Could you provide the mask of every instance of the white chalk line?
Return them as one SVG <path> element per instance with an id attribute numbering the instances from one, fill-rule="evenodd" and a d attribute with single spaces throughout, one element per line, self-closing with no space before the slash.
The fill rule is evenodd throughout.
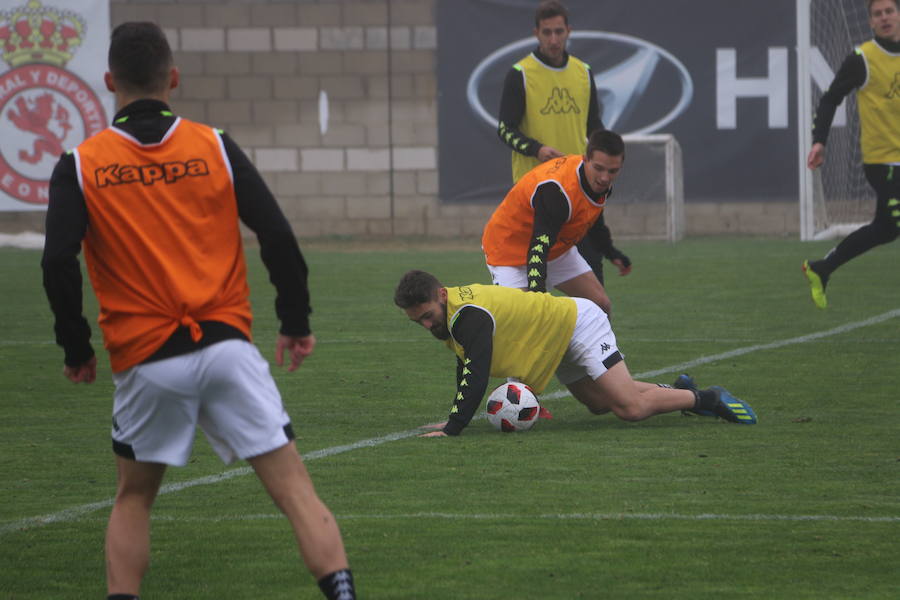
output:
<path id="1" fill-rule="evenodd" d="M 548 513 L 527 516 L 531 520 L 558 521 L 572 520 L 577 521 L 626 521 L 631 520 L 648 521 L 661 520 L 710 521 L 794 522 L 852 522 L 875 523 L 900 523 L 900 516 L 852 516 L 807 514 L 795 515 L 773 514 L 727 514 L 711 513 L 693 514 L 671 513 Z M 522 521 L 522 514 L 506 513 L 456 513 L 437 512 L 391 513 L 355 513 L 345 514 L 335 513 L 335 518 L 339 521 L 432 520 L 469 521 Z M 259 514 L 238 514 L 210 516 L 194 516 L 153 514 L 152 521 L 162 523 L 208 523 L 277 520 L 283 519 L 284 515 L 280 513 L 263 513 Z M 98 517 L 85 520 L 100 522 L 107 521 Z"/>
<path id="2" fill-rule="evenodd" d="M 82 505 L 45 515 L 27 518 L 0 525 L 0 538 L 10 532 L 39 527 L 55 523 L 73 521 L 86 514 L 112 506 L 115 498 L 109 498 L 103 501 Z M 332 447 L 305 453 L 303 458 L 305 462 L 327 457 L 361 448 L 372 447 L 385 443 L 414 436 L 424 431 L 420 428 L 392 433 L 380 437 L 363 440 L 350 444 Z M 162 485 L 158 495 L 174 493 L 196 486 L 214 484 L 236 477 L 253 473 L 252 467 L 241 467 L 228 470 L 218 474 Z"/>
<path id="3" fill-rule="evenodd" d="M 900 316 L 900 309 L 895 309 L 864 320 L 846 324 L 824 331 L 769 343 L 750 346 L 699 358 L 683 363 L 635 374 L 634 378 L 643 379 L 667 373 L 686 371 L 700 365 L 742 355 L 761 350 L 768 350 L 811 341 L 840 334 L 879 323 Z M 113 505 L 114 498 L 83 505 L 45 515 L 21 519 L 0 525 L 0 537 L 11 532 L 62 522 L 72 521 L 83 515 Z M 410 430 L 393 433 L 345 445 L 322 449 L 304 454 L 304 460 L 308 461 L 331 456 L 356 449 L 375 446 L 385 443 L 414 436 L 422 432 L 422 427 Z M 160 495 L 174 493 L 191 487 L 216 483 L 253 472 L 250 467 L 240 467 L 214 475 L 163 485 L 160 490 Z M 568 391 L 561 390 L 543 396 L 547 399 L 561 398 L 569 395 Z"/>
<path id="4" fill-rule="evenodd" d="M 768 343 L 749 346 L 717 354 L 702 357 L 686 362 L 657 369 L 633 374 L 633 378 L 641 380 L 669 373 L 680 373 L 688 371 L 698 366 L 763 350 L 770 350 L 808 342 L 849 332 L 858 329 L 883 322 L 900 316 L 900 309 L 895 309 L 861 321 L 845 324 L 828 330 Z M 569 396 L 568 390 L 560 390 L 542 396 L 542 399 L 557 399 Z"/>

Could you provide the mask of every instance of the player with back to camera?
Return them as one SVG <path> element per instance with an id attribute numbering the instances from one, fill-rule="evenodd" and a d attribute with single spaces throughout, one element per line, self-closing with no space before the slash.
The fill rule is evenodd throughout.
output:
<path id="1" fill-rule="evenodd" d="M 118 476 L 117 490 L 106 533 L 107 587 L 110 600 L 136 599 L 149 562 L 149 514 L 168 465 L 185 465 L 198 424 L 223 462 L 246 459 L 292 527 L 304 562 L 327 598 L 350 600 L 356 595 L 337 522 L 317 494 L 294 443 L 294 432 L 267 364 L 251 341 L 251 312 L 239 220 L 256 233 L 262 258 L 277 292 L 275 307 L 281 326 L 275 346 L 276 363 L 281 366 L 286 352 L 293 372 L 313 350 L 316 340 L 310 329 L 307 267 L 291 228 L 275 200 L 249 159 L 226 134 L 172 114 L 167 102 L 180 77 L 164 34 L 155 23 L 122 23 L 112 32 L 105 83 L 115 95 L 117 112 L 112 125 L 61 157 L 51 176 L 43 260 L 44 286 L 54 315 L 57 342 L 65 349 L 64 375 L 73 382 L 93 383 L 98 363 L 89 339 L 92 331 L 82 313 L 81 276 L 78 255 L 82 242 L 88 271 L 100 308 L 99 322 L 109 354 L 115 384 L 112 437 Z"/>
<path id="2" fill-rule="evenodd" d="M 440 430 L 427 433 L 426 437 L 457 436 L 468 425 L 484 396 L 490 377 L 512 378 L 526 384 L 540 394 L 554 374 L 592 414 L 612 413 L 625 421 L 639 421 L 657 414 L 682 410 L 705 416 L 717 416 L 734 423 L 756 424 L 756 416 L 750 406 L 720 387 L 699 390 L 688 375 L 679 376 L 674 387 L 633 380 L 618 349 L 607 315 L 589 300 L 536 293 L 499 286 L 473 284 L 459 287 L 444 287 L 432 274 L 414 269 L 404 274 L 395 290 L 394 301 L 410 320 L 424 327 L 457 355 L 457 382 L 455 398 L 447 422 L 434 426 Z"/>
<path id="3" fill-rule="evenodd" d="M 812 298 L 816 306 L 823 309 L 827 307 L 826 286 L 833 272 L 845 263 L 879 245 L 894 241 L 900 233 L 900 0 L 868 0 L 869 24 L 874 33 L 874 38 L 862 44 L 845 59 L 828 89 L 819 101 L 814 120 L 813 143 L 807 159 L 809 169 L 816 169 L 825 162 L 827 138 L 837 107 L 853 89 L 857 89 L 857 103 L 861 129 L 860 138 L 864 175 L 876 194 L 876 208 L 873 220 L 851 233 L 820 260 L 803 262 L 802 267 L 810 286 Z"/>
<path id="4" fill-rule="evenodd" d="M 601 216 L 615 180 L 623 167 L 625 156 L 624 140 L 616 133 L 608 130 L 598 130 L 591 134 L 583 155 L 568 155 L 542 163 L 524 175 L 511 189 L 493 213 L 483 231 L 482 244 L 486 262 L 493 284 L 541 292 L 554 287 L 569 296 L 588 298 L 610 315 L 611 302 L 604 288 L 576 247 Z"/>
<path id="5" fill-rule="evenodd" d="M 558 0 L 542 1 L 535 10 L 533 32 L 538 44 L 537 48 L 513 65 L 505 77 L 499 111 L 498 136 L 512 151 L 512 174 L 514 183 L 536 166 L 549 160 L 583 152 L 589 133 L 604 129 L 592 70 L 590 66 L 567 52 L 566 47 L 571 32 L 568 9 Z M 620 275 L 627 275 L 631 269 L 631 260 L 613 244 L 610 230 L 602 214 L 577 244 L 578 251 L 587 261 L 601 285 L 603 284 L 603 257 L 607 257 L 619 270 Z"/>

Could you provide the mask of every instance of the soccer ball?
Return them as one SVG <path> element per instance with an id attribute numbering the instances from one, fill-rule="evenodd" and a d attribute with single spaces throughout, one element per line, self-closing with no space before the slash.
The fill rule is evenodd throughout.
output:
<path id="1" fill-rule="evenodd" d="M 537 421 L 540 415 L 540 406 L 537 398 L 530 388 L 524 384 L 517 382 L 508 382 L 496 388 L 488 397 L 486 409 L 488 421 L 496 428 L 505 432 L 525 431 L 531 428 Z"/>

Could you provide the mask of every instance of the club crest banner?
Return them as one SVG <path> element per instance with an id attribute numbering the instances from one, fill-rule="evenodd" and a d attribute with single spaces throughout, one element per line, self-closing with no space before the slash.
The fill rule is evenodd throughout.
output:
<path id="1" fill-rule="evenodd" d="M 109 35 L 109 0 L 0 0 L 0 211 L 29 211 L 46 209 L 50 175 L 60 155 L 106 127 L 113 112 L 113 100 L 103 84 Z"/>

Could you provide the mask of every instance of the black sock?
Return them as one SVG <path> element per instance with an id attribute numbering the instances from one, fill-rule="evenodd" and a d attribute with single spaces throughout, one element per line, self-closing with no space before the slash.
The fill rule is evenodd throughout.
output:
<path id="1" fill-rule="evenodd" d="M 836 267 L 832 268 L 829 264 L 829 257 L 833 255 L 833 250 L 824 259 L 810 262 L 809 266 L 819 277 L 822 283 L 823 289 L 826 287 L 832 271 L 836 269 Z"/>
<path id="2" fill-rule="evenodd" d="M 702 410 L 714 412 L 718 404 L 718 396 L 713 390 L 693 390 L 695 398 L 694 410 Z"/>
<path id="3" fill-rule="evenodd" d="M 107 596 L 107 600 L 139 600 L 139 596 L 130 594 L 111 594 Z"/>
<path id="4" fill-rule="evenodd" d="M 326 598 L 330 600 L 355 600 L 356 596 L 352 574 L 349 568 L 334 572 L 321 578 L 318 582 L 319 586 Z"/>

